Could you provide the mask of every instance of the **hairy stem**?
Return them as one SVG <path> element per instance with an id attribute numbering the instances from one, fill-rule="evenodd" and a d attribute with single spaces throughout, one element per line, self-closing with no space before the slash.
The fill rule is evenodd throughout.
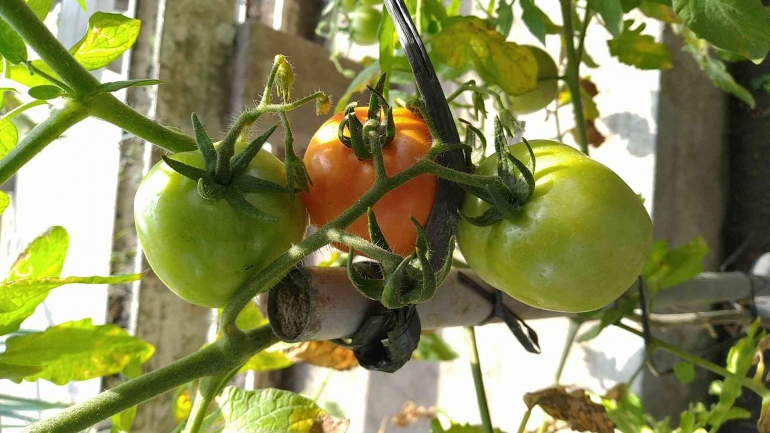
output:
<path id="1" fill-rule="evenodd" d="M 580 79 L 579 73 L 580 61 L 577 55 L 574 43 L 574 32 L 572 20 L 571 4 L 571 0 L 560 0 L 563 23 L 563 32 L 568 63 L 567 62 L 566 80 L 571 94 L 574 111 L 575 125 L 577 133 L 577 140 L 582 152 L 588 155 L 588 142 L 579 81 Z"/>
<path id="2" fill-rule="evenodd" d="M 466 338 L 470 349 L 470 365 L 474 383 L 480 415 L 481 416 L 483 429 L 485 433 L 493 433 L 493 427 L 487 401 L 481 368 L 480 366 L 478 350 L 476 340 L 475 331 L 473 327 L 465 327 Z"/>
<path id="3" fill-rule="evenodd" d="M 203 349 L 167 366 L 143 375 L 103 392 L 96 397 L 83 403 L 73 406 L 54 416 L 31 425 L 24 431 L 28 433 L 75 433 L 83 430 L 100 421 L 120 412 L 157 396 L 178 386 L 203 377 L 225 374 L 235 368 L 253 354 L 265 349 L 278 341 L 268 324 L 244 334 L 235 345 L 226 339 L 219 340 Z"/>
<path id="4" fill-rule="evenodd" d="M 183 152 L 197 149 L 195 141 L 192 137 L 186 134 L 161 125 L 151 120 L 127 106 L 112 95 L 107 93 L 101 93 L 88 102 L 89 114 L 113 124 L 132 134 L 158 146 L 173 152 Z"/>
<path id="5" fill-rule="evenodd" d="M 70 100 L 62 109 L 53 110 L 48 118 L 36 126 L 6 155 L 0 161 L 0 185 L 6 181 L 43 149 L 68 129 L 87 117 L 88 113 L 86 107 L 79 103 Z"/>

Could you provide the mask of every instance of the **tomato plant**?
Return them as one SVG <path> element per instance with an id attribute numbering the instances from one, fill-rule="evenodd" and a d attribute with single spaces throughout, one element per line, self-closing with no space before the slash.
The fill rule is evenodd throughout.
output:
<path id="1" fill-rule="evenodd" d="M 486 227 L 478 227 L 461 220 L 458 230 L 458 244 L 469 265 L 487 282 L 523 302 L 536 307 L 550 310 L 576 312 L 593 310 L 611 303 L 627 290 L 641 272 L 652 247 L 652 223 L 638 196 L 611 170 L 571 147 L 553 141 L 533 140 L 531 144 L 536 160 L 534 192 L 515 219 L 502 221 Z M 467 194 L 462 209 L 463 214 L 473 217 L 479 216 L 491 206 L 480 198 Z M 497 156 L 491 156 L 481 163 L 475 174 L 490 176 L 497 172 Z M 530 157 L 523 143 L 510 148 L 513 156 L 526 163 Z"/>
<path id="2" fill-rule="evenodd" d="M 542 9 L 543 1 L 521 0 L 521 20 L 540 44 L 558 34 L 561 54 L 557 63 L 541 49 L 509 40 L 515 13 L 512 0 L 473 1 L 478 14 L 462 16 L 460 1 L 372 0 L 331 0 L 317 29 L 332 39 L 342 30 L 358 45 L 379 45 L 357 75 L 342 68 L 333 42 L 330 57 L 352 81 L 338 104 L 339 111 L 316 132 L 302 160 L 296 152 L 288 112 L 314 101 L 317 115 L 326 115 L 332 100 L 321 91 L 293 99 L 294 70 L 284 56 L 275 56 L 260 102 L 239 113 L 216 147 L 194 115 L 192 136 L 149 119 L 111 94 L 129 87 L 163 84 L 153 78 L 102 83 L 89 73 L 119 59 L 139 37 L 139 21 L 116 14 L 94 12 L 83 40 L 65 48 L 44 25 L 51 1 L 2 0 L 0 6 L 1 102 L 11 104 L 0 119 L 0 180 L 5 181 L 60 135 L 87 117 L 97 117 L 170 152 L 149 173 L 137 192 L 135 211 L 138 238 L 152 268 L 170 289 L 197 306 L 220 307 L 215 340 L 191 355 L 144 375 L 140 367 L 153 355 L 154 347 L 114 325 L 94 325 L 89 319 L 57 324 L 39 332 L 19 328 L 54 289 L 66 284 L 127 283 L 141 278 L 141 274 L 104 277 L 61 277 L 69 236 L 57 226 L 35 239 L 11 267 L 0 291 L 0 378 L 57 383 L 119 374 L 124 382 L 93 399 L 30 425 L 29 432 L 78 432 L 110 416 L 113 431 L 129 431 L 139 404 L 176 388 L 178 431 L 247 431 L 344 430 L 346 424 L 304 396 L 275 389 L 248 391 L 226 386 L 237 372 L 285 368 L 297 361 L 343 369 L 355 366 L 393 372 L 411 359 L 449 360 L 458 356 L 435 334 L 424 335 L 422 327 L 444 314 L 442 325 L 475 324 L 501 318 L 527 351 L 538 352 L 538 335 L 524 321 L 532 311 L 505 299 L 503 292 L 537 308 L 568 312 L 574 323 L 597 322 L 578 339 L 589 340 L 611 325 L 644 339 L 646 360 L 658 349 L 683 359 L 671 370 L 682 383 L 693 379 L 695 365 L 725 378 L 712 385 L 714 404 L 693 403 L 681 416 L 678 433 L 718 429 L 727 421 L 749 416 L 735 404 L 744 389 L 764 399 L 758 430 L 770 432 L 770 392 L 763 381 L 765 337 L 750 298 L 765 288 L 766 276 L 750 275 L 750 288 L 736 286 L 735 275 L 709 274 L 709 293 L 722 293 L 712 301 L 739 305 L 733 310 L 660 317 L 650 312 L 664 289 L 680 295 L 700 286 L 697 280 L 684 289 L 675 287 L 699 274 L 708 248 L 700 238 L 672 250 L 662 240 L 652 244 L 651 221 L 636 194 L 611 171 L 589 157 L 588 132 L 599 115 L 593 89 L 580 68 L 597 66 L 585 48 L 586 33 L 595 20 L 607 29 L 609 55 L 638 69 L 668 69 L 673 66 L 667 46 L 646 33 L 639 14 L 671 24 L 700 68 L 718 86 L 754 108 L 754 96 L 733 79 L 724 61 L 761 60 L 770 50 L 770 16 L 759 1 L 720 0 L 720 8 L 682 1 L 559 0 L 561 18 L 556 25 Z M 576 430 L 670 432 L 669 423 L 645 415 L 640 401 L 623 386 L 600 398 L 559 386 L 525 395 L 528 411 L 518 431 L 523 431 L 535 405 Z M 725 368 L 651 336 L 650 327 L 659 323 L 735 324 L 734 341 Z M 545 111 L 558 122 L 559 107 L 572 103 L 576 149 L 558 142 L 534 140 L 508 147 L 515 137 L 526 136 L 515 116 Z M 472 325 L 466 331 L 482 426 L 441 423 L 434 410 L 413 408 L 403 419 L 431 419 L 431 431 L 494 432 Z M 0 397 L 0 415 L 28 422 L 20 407 L 44 410 L 64 405 Z M 23 134 L 16 127 L 17 116 L 53 101 L 49 119 Z M 356 252 L 309 266 L 304 260 L 331 243 Z M 283 131 L 284 163 L 261 148 L 279 124 Z M 280 122 L 247 145 L 244 141 L 266 116 Z M 484 159 L 487 139 L 481 130 L 493 120 L 495 154 Z M 368 112 L 347 103 L 364 88 L 371 94 Z M 279 340 L 314 340 L 322 332 L 334 340 L 275 347 Z M 268 293 L 268 318 L 263 317 L 253 298 Z M 18 104 L 7 81 L 30 89 Z M 453 256 L 455 230 L 467 264 Z M 572 326 L 561 365 L 579 329 Z M 317 227 L 303 239 L 308 213 Z M 457 206 L 459 187 L 467 191 L 462 209 Z M 303 338 L 286 337 L 286 322 Z M 11 199 L 0 192 L 0 211 Z M 628 325 L 626 319 L 640 321 L 642 330 Z M 447 96 L 440 82 L 455 86 Z M 441 311 L 420 318 L 427 307 Z M 548 108 L 561 88 L 556 108 Z M 454 315 L 447 306 L 466 308 Z M 756 363 L 756 378 L 746 377 Z"/>
<path id="3" fill-rule="evenodd" d="M 322 125 L 311 140 L 304 158 L 312 184 L 309 191 L 304 195 L 311 221 L 320 227 L 337 217 L 356 202 L 374 184 L 375 176 L 372 160 L 359 160 L 353 151 L 339 140 L 338 133 L 343 114 L 337 114 Z M 373 207 L 374 212 L 387 242 L 396 254 L 407 255 L 413 251 L 416 239 L 415 231 L 403 229 L 409 224 L 409 216 L 414 217 L 420 224 L 425 225 L 432 209 L 436 190 L 437 177 L 425 174 L 416 178 L 390 192 Z M 424 121 L 405 108 L 394 108 L 393 113 L 396 129 L 394 138 L 383 150 L 383 157 L 387 174 L 391 176 L 404 170 L 426 154 L 431 146 L 431 136 Z M 362 216 L 349 226 L 349 231 L 361 237 L 369 238 L 366 218 Z M 362 122 L 366 120 L 367 113 L 365 108 L 357 108 L 354 113 Z"/>
<path id="4" fill-rule="evenodd" d="M 224 307 L 235 291 L 245 282 L 304 236 L 307 219 L 304 203 L 299 195 L 294 201 L 286 193 L 268 192 L 248 194 L 244 196 L 251 204 L 277 220 L 268 221 L 251 218 L 222 199 L 203 198 L 198 192 L 198 184 L 175 171 L 162 160 L 152 168 L 140 185 L 135 198 L 135 220 L 139 239 L 148 261 L 159 278 L 180 297 L 193 304 L 213 308 Z M 273 155 L 260 151 L 249 164 L 245 174 L 286 185 L 286 172 L 282 163 Z M 200 151 L 178 152 L 170 158 L 200 169 L 204 169 L 204 160 Z M 242 151 L 246 144 L 240 143 L 235 150 Z"/>

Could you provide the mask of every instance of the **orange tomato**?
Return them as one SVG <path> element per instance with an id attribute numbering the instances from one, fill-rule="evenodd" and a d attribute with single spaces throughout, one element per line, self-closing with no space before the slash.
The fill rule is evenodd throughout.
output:
<path id="1" fill-rule="evenodd" d="M 351 206 L 373 186 L 375 177 L 372 159 L 360 161 L 352 150 L 340 142 L 337 133 L 343 114 L 337 114 L 322 125 L 311 140 L 304 157 L 304 161 L 313 184 L 304 196 L 311 221 L 317 226 L 321 226 L 334 219 Z M 437 183 L 436 176 L 425 174 L 415 178 L 388 193 L 372 208 L 385 238 L 394 252 L 401 255 L 408 255 L 414 251 L 416 232 L 409 220 L 410 214 L 425 227 L 433 205 Z M 424 121 L 405 108 L 393 108 L 396 130 L 394 140 L 383 149 L 384 162 L 387 175 L 392 176 L 406 169 L 427 153 L 431 146 L 431 136 Z M 366 215 L 354 221 L 347 231 L 369 240 Z M 366 120 L 367 108 L 361 107 L 354 111 L 363 124 Z M 346 252 L 348 247 L 335 245 Z"/>

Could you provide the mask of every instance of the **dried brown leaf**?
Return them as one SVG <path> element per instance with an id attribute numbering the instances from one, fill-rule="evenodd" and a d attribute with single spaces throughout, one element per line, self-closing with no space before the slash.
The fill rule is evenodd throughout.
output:
<path id="1" fill-rule="evenodd" d="M 395 427 L 404 428 L 420 420 L 431 420 L 436 418 L 436 407 L 431 407 L 417 406 L 413 401 L 407 401 L 402 407 L 400 412 L 391 417 L 391 422 Z"/>
<path id="2" fill-rule="evenodd" d="M 350 420 L 346 419 L 339 419 L 327 414 L 323 414 L 315 418 L 313 425 L 310 430 L 310 433 L 344 433 L 349 429 Z"/>
<path id="3" fill-rule="evenodd" d="M 359 365 L 352 350 L 339 346 L 329 341 L 313 341 L 309 342 L 304 342 L 285 350 L 285 352 L 288 358 L 295 362 L 302 362 L 321 367 L 330 368 L 337 370 L 348 370 L 356 367 Z"/>
<path id="4" fill-rule="evenodd" d="M 569 392 L 563 387 L 559 386 L 525 394 L 524 401 L 529 408 L 539 406 L 549 415 L 554 418 L 567 421 L 573 430 L 580 431 L 590 431 L 600 433 L 614 433 L 614 423 L 610 421 L 603 406 L 592 401 L 585 391 L 580 389 Z"/>

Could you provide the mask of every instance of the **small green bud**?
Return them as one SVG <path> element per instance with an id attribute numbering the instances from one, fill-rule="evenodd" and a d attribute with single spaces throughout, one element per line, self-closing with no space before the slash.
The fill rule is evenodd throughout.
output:
<path id="1" fill-rule="evenodd" d="M 276 79 L 275 84 L 278 95 L 282 97 L 285 103 L 290 99 L 292 86 L 295 78 L 292 66 L 288 61 L 285 56 L 278 54 L 275 58 L 274 62 L 277 66 Z"/>

